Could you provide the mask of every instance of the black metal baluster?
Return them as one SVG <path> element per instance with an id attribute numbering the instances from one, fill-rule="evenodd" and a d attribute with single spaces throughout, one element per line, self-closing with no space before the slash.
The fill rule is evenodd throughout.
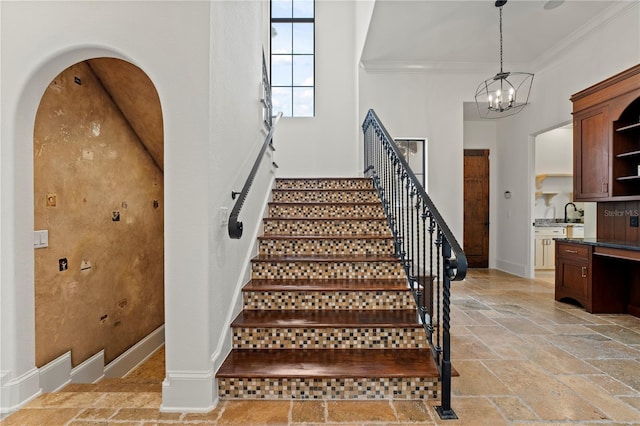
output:
<path id="1" fill-rule="evenodd" d="M 426 203 L 423 207 L 421 217 L 422 221 L 423 235 L 423 251 L 422 262 L 422 277 L 421 281 L 422 285 L 422 302 L 420 305 L 421 315 L 425 329 L 429 326 L 430 320 L 428 322 L 424 315 L 428 313 L 427 304 L 427 294 L 431 294 L 427 288 L 427 252 L 426 248 L 427 240 L 427 230 L 426 221 L 428 217 L 427 212 L 427 208 Z M 431 272 L 430 267 L 428 271 L 429 276 L 431 276 Z M 429 312 L 429 316 L 431 315 Z"/>
<path id="2" fill-rule="evenodd" d="M 396 254 L 398 257 L 398 259 L 402 259 L 402 220 L 401 209 L 400 205 L 402 204 L 402 182 L 400 170 L 400 166 L 398 165 L 397 158 L 394 158 L 394 169 L 397 177 L 394 182 L 393 194 L 395 195 L 394 206 L 395 214 L 394 219 L 396 224 L 398 239 L 396 243 L 397 249 Z"/>
<path id="3" fill-rule="evenodd" d="M 436 254 L 435 258 L 437 259 L 436 264 L 436 292 L 437 296 L 435 301 L 436 303 L 436 307 L 434 315 L 435 319 L 435 325 L 434 323 L 436 338 L 436 349 L 438 353 L 438 362 L 440 365 L 441 359 L 442 348 L 441 345 L 441 335 L 440 328 L 442 316 L 441 309 L 440 287 L 441 279 L 440 271 L 442 255 L 441 257 L 442 241 L 442 234 L 439 225 L 436 225 Z"/>
<path id="4" fill-rule="evenodd" d="M 415 270 L 415 276 L 424 275 L 423 270 L 420 269 L 422 252 L 420 244 L 421 238 L 420 217 L 420 212 L 422 203 L 422 199 L 420 196 L 418 191 L 416 191 L 416 203 L 414 209 L 414 220 L 416 231 L 416 240 L 415 251 L 416 255 Z"/>
<path id="5" fill-rule="evenodd" d="M 451 258 L 451 247 L 446 237 L 443 240 L 442 251 L 443 261 L 443 317 L 442 321 L 443 327 L 443 342 L 441 382 L 442 388 L 441 405 L 436 407 L 437 412 L 442 419 L 458 419 L 451 407 L 451 371 L 450 344 L 450 294 L 451 280 L 455 275 L 455 264 Z"/>
<path id="6" fill-rule="evenodd" d="M 451 280 L 463 280 L 467 269 L 466 257 L 460 246 L 424 190 L 422 186 L 373 110 L 369 110 L 363 125 L 364 137 L 365 174 L 369 173 L 380 196 L 388 223 L 394 238 L 394 251 L 405 269 L 416 303 L 421 321 L 426 332 L 432 354 L 440 372 L 442 405 L 436 409 L 443 420 L 456 418 L 451 406 L 450 323 L 450 302 Z"/>
<path id="7" fill-rule="evenodd" d="M 428 212 L 430 225 L 429 229 L 430 235 L 430 265 L 429 272 L 430 270 L 429 289 L 429 312 L 430 318 L 428 330 L 429 330 L 429 336 L 432 347 L 435 347 L 435 344 L 433 340 L 434 328 L 434 284 L 435 276 L 434 272 L 435 268 L 434 259 L 434 251 L 435 241 L 434 237 L 435 229 L 435 221 L 430 211 Z"/>
<path id="8" fill-rule="evenodd" d="M 409 252 L 408 256 L 409 264 L 409 276 L 411 281 L 415 280 L 416 274 L 415 268 L 416 257 L 415 248 L 414 246 L 416 237 L 415 230 L 415 223 L 413 215 L 415 210 L 415 204 L 416 192 L 414 191 L 413 184 L 411 184 L 411 189 L 409 193 L 409 207 L 408 211 L 409 215 Z"/>

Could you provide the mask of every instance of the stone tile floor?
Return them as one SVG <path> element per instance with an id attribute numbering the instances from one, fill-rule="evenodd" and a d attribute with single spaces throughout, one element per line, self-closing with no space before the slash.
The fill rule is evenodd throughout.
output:
<path id="1" fill-rule="evenodd" d="M 454 366 L 461 375 L 453 379 L 452 405 L 460 420 L 440 421 L 431 404 L 418 401 L 226 401 L 208 414 L 160 413 L 161 384 L 164 374 L 164 352 L 160 351 L 124 379 L 104 381 L 96 385 L 70 385 L 60 392 L 42 395 L 3 421 L 0 425 L 129 425 L 144 426 L 170 424 L 230 425 L 438 425 L 640 425 L 640 319 L 624 315 L 591 315 L 578 307 L 553 301 L 553 282 L 544 279 L 528 280 L 491 270 L 472 270 L 464 282 L 454 283 L 452 309 L 452 342 Z"/>

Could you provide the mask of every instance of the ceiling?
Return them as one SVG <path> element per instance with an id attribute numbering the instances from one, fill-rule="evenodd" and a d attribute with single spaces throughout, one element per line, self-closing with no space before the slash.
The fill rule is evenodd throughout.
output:
<path id="1" fill-rule="evenodd" d="M 499 8 L 495 7 L 493 0 L 458 1 L 412 0 L 376 0 L 369 30 L 361 58 L 362 66 L 369 71 L 392 69 L 423 71 L 497 73 L 499 66 Z M 510 0 L 503 8 L 504 67 L 506 71 L 518 71 L 535 72 L 544 66 L 562 48 L 582 36 L 614 14 L 629 6 L 633 1 L 603 1 L 587 0 L 543 1 Z M 560 6 L 553 8 L 547 7 L 554 4 Z"/>

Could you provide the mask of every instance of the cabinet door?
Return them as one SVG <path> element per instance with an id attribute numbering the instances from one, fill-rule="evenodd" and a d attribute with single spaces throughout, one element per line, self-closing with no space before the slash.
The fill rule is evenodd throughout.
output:
<path id="1" fill-rule="evenodd" d="M 608 117 L 608 105 L 578 113 L 574 117 L 574 199 L 581 201 L 600 201 L 609 197 L 610 192 L 609 175 L 610 133 L 609 129 L 610 125 Z"/>
<path id="2" fill-rule="evenodd" d="M 556 283 L 555 296 L 556 300 L 560 300 L 564 298 L 571 298 L 578 302 L 590 312 L 591 308 L 588 297 L 590 267 L 589 269 L 589 263 L 559 258 L 556 270 Z"/>
<path id="3" fill-rule="evenodd" d="M 555 266 L 555 240 L 551 238 L 546 240 L 544 258 L 545 266 L 552 270 Z"/>
<path id="4" fill-rule="evenodd" d="M 542 268 L 544 265 L 544 243 L 545 239 L 541 238 L 536 238 L 535 241 L 535 268 L 538 269 Z"/>

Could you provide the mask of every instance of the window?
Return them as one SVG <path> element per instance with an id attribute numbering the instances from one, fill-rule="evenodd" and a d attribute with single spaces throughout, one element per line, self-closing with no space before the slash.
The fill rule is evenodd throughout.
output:
<path id="1" fill-rule="evenodd" d="M 315 49 L 314 30 L 315 26 L 314 9 L 314 0 L 271 0 L 271 79 L 273 112 L 283 111 L 283 116 L 294 117 L 314 117 L 315 82 L 315 60 L 314 53 Z"/>

